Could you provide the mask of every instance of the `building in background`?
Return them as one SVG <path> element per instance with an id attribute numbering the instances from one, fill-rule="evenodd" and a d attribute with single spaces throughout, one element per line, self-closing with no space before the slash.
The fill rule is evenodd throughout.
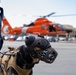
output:
<path id="1" fill-rule="evenodd" d="M 75 28 L 71 25 L 64 24 L 63 26 L 67 29 L 67 36 L 72 37 L 76 37 L 76 28 Z"/>

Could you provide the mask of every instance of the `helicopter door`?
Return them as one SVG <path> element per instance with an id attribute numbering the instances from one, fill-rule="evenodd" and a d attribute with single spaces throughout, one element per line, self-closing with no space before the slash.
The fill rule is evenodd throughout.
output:
<path id="1" fill-rule="evenodd" d="M 52 26 L 54 25 L 48 25 L 49 31 L 50 32 L 52 32 L 53 30 L 53 32 L 57 30 Z"/>

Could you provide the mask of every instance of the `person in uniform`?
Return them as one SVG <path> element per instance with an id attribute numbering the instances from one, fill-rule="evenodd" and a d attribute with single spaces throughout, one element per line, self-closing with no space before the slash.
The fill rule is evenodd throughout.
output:
<path id="1" fill-rule="evenodd" d="M 1 6 L 0 8 L 0 51 L 2 49 L 3 43 L 3 39 L 1 33 L 2 22 L 4 14 L 3 8 Z"/>

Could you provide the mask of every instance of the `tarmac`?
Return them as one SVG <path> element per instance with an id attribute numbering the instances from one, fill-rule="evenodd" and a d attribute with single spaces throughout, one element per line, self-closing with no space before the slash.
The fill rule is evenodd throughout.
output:
<path id="1" fill-rule="evenodd" d="M 76 75 L 76 42 L 50 42 L 51 45 L 54 49 L 55 47 L 55 49 L 58 53 L 58 55 L 55 61 L 51 64 L 46 63 L 42 61 L 39 62 L 39 64 L 36 64 L 33 69 L 33 75 Z M 9 49 L 6 48 L 9 46 L 18 48 L 16 47 L 18 47 L 25 44 L 23 41 L 13 41 L 15 42 L 4 41 L 4 43 L 3 47 L 1 51 L 5 51 Z"/>

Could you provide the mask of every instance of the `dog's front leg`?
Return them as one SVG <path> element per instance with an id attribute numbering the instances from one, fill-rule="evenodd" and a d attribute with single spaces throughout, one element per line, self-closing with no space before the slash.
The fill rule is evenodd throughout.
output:
<path id="1" fill-rule="evenodd" d="M 33 75 L 33 70 L 32 70 L 29 75 Z"/>
<path id="2" fill-rule="evenodd" d="M 4 75 L 4 73 L 0 65 L 0 75 Z"/>
<path id="3" fill-rule="evenodd" d="M 10 67 L 7 71 L 6 75 L 12 75 L 12 69 Z"/>
<path id="4" fill-rule="evenodd" d="M 7 70 L 7 74 L 5 75 L 18 75 L 18 73 L 11 67 Z"/>

